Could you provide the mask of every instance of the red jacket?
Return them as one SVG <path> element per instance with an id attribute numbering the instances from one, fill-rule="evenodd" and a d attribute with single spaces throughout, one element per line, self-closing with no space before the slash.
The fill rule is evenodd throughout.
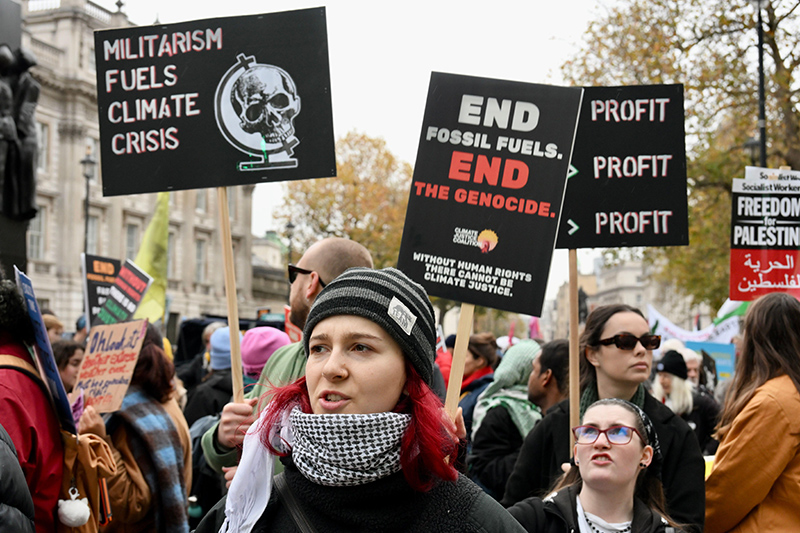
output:
<path id="1" fill-rule="evenodd" d="M 0 371 L 0 419 L 15 445 L 20 463 L 34 502 L 36 531 L 52 533 L 56 530 L 58 497 L 62 482 L 63 449 L 58 421 L 49 399 L 39 385 L 20 370 L 3 367 Z M 6 333 L 0 333 L 0 353 L 15 356 L 33 364 L 28 351 L 24 346 L 14 341 Z"/>

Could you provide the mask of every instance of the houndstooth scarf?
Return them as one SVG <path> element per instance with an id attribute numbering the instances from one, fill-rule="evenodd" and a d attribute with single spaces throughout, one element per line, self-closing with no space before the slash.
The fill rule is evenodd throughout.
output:
<path id="1" fill-rule="evenodd" d="M 302 474 L 312 482 L 326 486 L 351 486 L 365 484 L 390 475 L 400 470 L 400 446 L 402 437 L 411 419 L 410 415 L 386 412 L 371 414 L 305 414 L 297 407 L 291 411 L 290 420 L 294 430 L 295 441 L 292 447 L 292 459 Z"/>
<path id="2" fill-rule="evenodd" d="M 278 449 L 291 453 L 294 462 L 300 472 L 312 482 L 327 486 L 352 486 L 364 484 L 386 477 L 400 470 L 400 448 L 403 435 L 411 419 L 411 415 L 394 413 L 317 415 L 303 413 L 297 405 L 284 413 L 280 427 L 264 428 L 263 423 L 267 410 L 263 411 L 258 421 L 250 427 L 244 440 L 241 462 L 228 494 L 225 509 L 226 518 L 219 533 L 249 533 L 266 508 L 272 489 L 273 457 L 261 440 L 262 431 L 266 431 L 270 442 Z"/>

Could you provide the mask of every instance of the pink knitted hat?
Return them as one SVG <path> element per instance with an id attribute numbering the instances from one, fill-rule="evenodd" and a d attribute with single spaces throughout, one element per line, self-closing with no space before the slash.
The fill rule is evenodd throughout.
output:
<path id="1" fill-rule="evenodd" d="M 291 343 L 288 335 L 282 331 L 272 327 L 267 326 L 263 327 L 258 327 L 247 330 L 241 343 L 241 353 L 243 370 L 245 375 L 254 379 L 258 379 L 264 366 L 269 358 L 275 350 Z"/>

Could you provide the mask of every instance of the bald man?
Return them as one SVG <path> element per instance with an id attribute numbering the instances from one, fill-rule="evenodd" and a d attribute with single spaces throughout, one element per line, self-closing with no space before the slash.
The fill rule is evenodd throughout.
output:
<path id="1" fill-rule="evenodd" d="M 254 410 L 260 396 L 272 388 L 289 384 L 304 375 L 306 360 L 302 341 L 277 349 L 267 362 L 256 385 L 246 394 L 244 403 L 229 403 L 223 408 L 220 421 L 203 435 L 202 446 L 206 461 L 213 469 L 221 472 L 222 467 L 236 466 L 238 457 L 237 446 L 241 444 L 246 430 L 255 419 Z M 374 268 L 370 252 L 363 246 L 349 239 L 333 237 L 319 241 L 308 248 L 296 265 L 289 265 L 290 295 L 290 321 L 301 329 L 305 326 L 306 320 L 311 307 L 317 296 L 325 286 L 349 268 L 356 267 Z"/>

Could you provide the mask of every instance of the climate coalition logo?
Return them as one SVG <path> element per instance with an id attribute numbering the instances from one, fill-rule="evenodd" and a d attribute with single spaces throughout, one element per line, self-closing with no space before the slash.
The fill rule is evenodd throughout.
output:
<path id="1" fill-rule="evenodd" d="M 468 246 L 474 246 L 480 248 L 481 253 L 487 253 L 493 250 L 498 245 L 498 236 L 494 231 L 487 229 L 480 231 L 471 229 L 456 227 L 454 231 L 453 242 L 456 244 L 460 244 Z"/>
<path id="2" fill-rule="evenodd" d="M 236 63 L 225 73 L 217 87 L 215 95 L 215 116 L 218 128 L 228 143 L 253 158 L 239 163 L 238 171 L 247 171 L 297 167 L 298 161 L 292 157 L 294 148 L 299 142 L 295 135 L 294 118 L 300 113 L 301 101 L 294 81 L 286 71 L 274 65 L 256 63 L 255 57 L 238 54 Z"/>

